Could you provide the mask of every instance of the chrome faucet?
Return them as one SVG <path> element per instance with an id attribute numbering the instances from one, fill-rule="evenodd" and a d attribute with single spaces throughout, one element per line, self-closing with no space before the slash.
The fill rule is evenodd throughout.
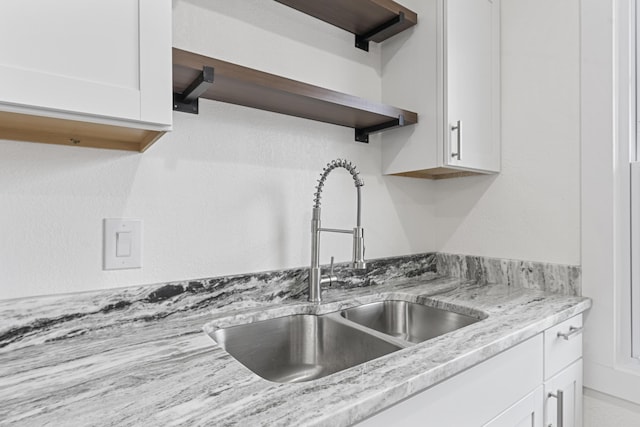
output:
<path id="1" fill-rule="evenodd" d="M 317 303 L 321 302 L 321 292 L 323 284 L 335 282 L 337 280 L 333 273 L 333 256 L 331 260 L 331 273 L 327 276 L 323 276 L 319 262 L 320 242 L 320 233 L 325 232 L 353 234 L 353 252 L 352 269 L 362 270 L 366 269 L 366 263 L 364 259 L 364 242 L 363 229 L 361 226 L 361 188 L 364 184 L 356 168 L 351 162 L 341 159 L 336 159 L 329 163 L 323 170 L 317 184 L 312 213 L 311 230 L 311 264 L 309 274 L 309 301 Z M 321 213 L 320 202 L 324 184 L 330 172 L 335 169 L 340 167 L 344 168 L 352 175 L 357 192 L 357 215 L 356 226 L 351 230 L 324 228 L 321 227 Z"/>

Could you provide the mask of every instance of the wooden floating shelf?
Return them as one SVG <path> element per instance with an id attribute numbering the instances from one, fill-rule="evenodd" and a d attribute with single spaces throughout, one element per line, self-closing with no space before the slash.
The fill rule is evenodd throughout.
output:
<path id="1" fill-rule="evenodd" d="M 200 95 L 201 98 L 230 103 L 352 128 L 356 129 L 356 139 L 366 143 L 368 134 L 390 128 L 418 123 L 417 113 L 370 101 L 360 98 L 267 73 L 175 48 L 173 52 L 173 92 L 180 95 L 201 78 L 205 66 L 213 68 L 213 80 Z M 176 104 L 173 109 L 178 109 Z"/>
<path id="2" fill-rule="evenodd" d="M 110 149 L 143 152 L 166 132 L 86 122 L 11 112 L 0 112 L 0 139 L 74 146 Z"/>
<path id="3" fill-rule="evenodd" d="M 356 36 L 356 47 L 368 50 L 368 41 L 381 42 L 417 24 L 417 14 L 411 10 L 391 0 L 275 0 L 278 2 L 352 33 Z"/>

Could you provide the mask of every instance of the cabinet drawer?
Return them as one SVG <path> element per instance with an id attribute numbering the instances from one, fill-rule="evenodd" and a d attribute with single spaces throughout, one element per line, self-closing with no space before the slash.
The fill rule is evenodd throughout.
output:
<path id="1" fill-rule="evenodd" d="M 544 332 L 544 376 L 545 380 L 553 376 L 561 370 L 580 358 L 582 354 L 582 315 L 578 315 L 559 324 L 549 329 Z"/>

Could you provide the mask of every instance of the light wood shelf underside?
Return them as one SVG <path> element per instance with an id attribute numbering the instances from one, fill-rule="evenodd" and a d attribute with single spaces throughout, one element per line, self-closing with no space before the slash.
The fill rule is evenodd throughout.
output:
<path id="1" fill-rule="evenodd" d="M 110 149 L 143 152 L 166 132 L 124 127 L 48 117 L 11 112 L 0 112 L 0 139 L 74 146 Z"/>
<path id="2" fill-rule="evenodd" d="M 440 168 L 435 168 L 390 174 L 389 175 L 406 177 L 428 179 L 436 180 L 479 175 L 485 175 L 485 173 L 470 171 L 462 171 L 445 167 L 438 167 Z"/>

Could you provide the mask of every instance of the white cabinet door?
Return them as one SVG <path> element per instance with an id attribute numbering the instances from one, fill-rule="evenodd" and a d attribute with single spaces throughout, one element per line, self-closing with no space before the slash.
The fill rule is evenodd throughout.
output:
<path id="1" fill-rule="evenodd" d="M 444 178 L 476 173 L 497 173 L 501 169 L 500 44 L 500 0 L 404 0 L 402 4 L 418 12 L 420 22 L 412 30 L 389 39 L 382 46 L 382 98 L 384 102 L 418 112 L 421 120 L 414 126 L 385 133 L 381 136 L 383 174 L 428 178 Z"/>
<path id="2" fill-rule="evenodd" d="M 543 387 L 541 386 L 486 424 L 482 427 L 543 427 Z"/>
<path id="3" fill-rule="evenodd" d="M 7 0 L 0 2 L 0 66 L 0 110 L 81 120 L 92 117 L 165 125 L 171 125 L 171 0 Z"/>
<path id="4" fill-rule="evenodd" d="M 560 427 L 582 427 L 582 359 L 580 359 L 547 381 L 546 380 L 544 390 L 545 406 L 545 426 Z M 561 413 L 562 423 L 558 423 L 560 411 Z"/>
<path id="5" fill-rule="evenodd" d="M 491 420 L 537 388 L 540 396 L 543 372 L 542 361 L 543 344 L 542 336 L 538 335 L 430 388 L 423 391 L 357 424 L 362 427 L 415 426 L 432 426 L 479 427 Z M 521 415 L 520 420 L 527 417 L 528 409 L 522 409 L 523 413 L 518 413 L 516 418 Z M 497 427 L 502 424 L 497 424 L 491 427 Z M 506 416 L 504 420 L 512 420 Z"/>
<path id="6" fill-rule="evenodd" d="M 499 106 L 500 88 L 500 41 L 499 0 L 446 0 L 444 4 L 445 26 L 444 24 L 445 38 L 444 62 L 445 70 L 445 132 L 446 146 L 444 163 L 449 166 L 496 172 L 500 170 L 500 110 Z"/>

